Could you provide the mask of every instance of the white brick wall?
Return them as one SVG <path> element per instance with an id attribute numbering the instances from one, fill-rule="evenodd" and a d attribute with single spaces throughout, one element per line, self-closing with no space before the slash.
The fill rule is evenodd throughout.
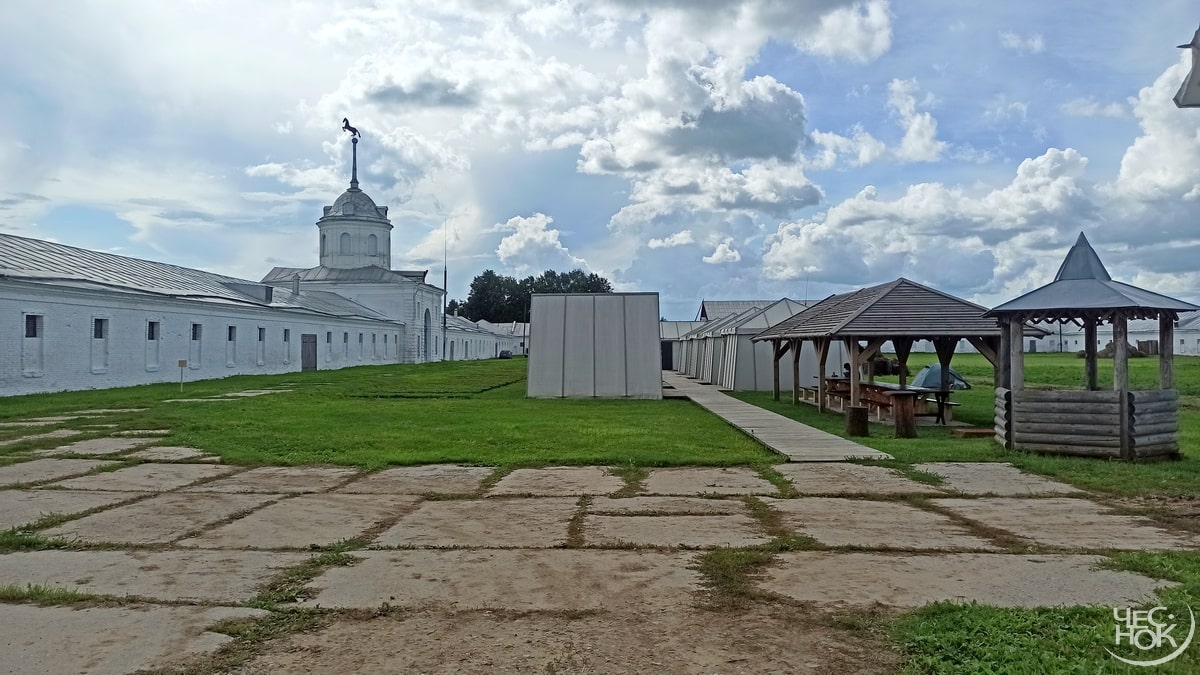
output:
<path id="1" fill-rule="evenodd" d="M 185 381 L 232 376 L 300 371 L 302 334 L 317 334 L 317 369 L 334 369 L 348 366 L 402 362 L 395 345 L 405 343 L 405 326 L 369 320 L 341 319 L 297 312 L 58 287 L 0 281 L 0 395 L 117 387 L 179 380 L 178 359 L 192 360 L 191 326 L 194 322 L 202 326 L 199 363 L 191 362 L 185 372 Z M 42 338 L 25 338 L 25 314 L 42 315 Z M 41 370 L 24 373 L 23 353 L 41 346 Z M 106 339 L 93 339 L 93 319 L 108 319 Z M 159 341 L 147 344 L 147 323 L 159 322 Z M 350 332 L 350 357 L 344 356 L 339 341 L 342 332 Z M 236 342 L 231 353 L 227 338 L 229 326 L 236 326 Z M 261 366 L 259 362 L 258 328 L 265 329 Z M 333 332 L 334 350 L 326 351 L 326 332 Z M 290 331 L 290 357 L 283 339 L 284 329 Z M 357 335 L 363 333 L 363 351 L 359 355 Z M 233 355 L 233 365 L 228 365 L 227 354 Z"/>

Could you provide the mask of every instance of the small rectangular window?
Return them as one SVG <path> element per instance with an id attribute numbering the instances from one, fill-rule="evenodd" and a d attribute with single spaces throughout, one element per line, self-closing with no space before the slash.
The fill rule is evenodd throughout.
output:
<path id="1" fill-rule="evenodd" d="M 344 332 L 343 335 L 343 342 L 348 345 L 348 332 Z"/>
<path id="2" fill-rule="evenodd" d="M 42 337 L 43 316 L 29 314 L 25 316 L 25 338 L 35 338 Z"/>
<path id="3" fill-rule="evenodd" d="M 332 341 L 332 333 L 333 332 L 329 331 L 326 334 L 326 343 L 331 345 Z"/>
<path id="4" fill-rule="evenodd" d="M 262 327 L 258 327 L 258 342 L 264 342 L 266 338 L 266 329 Z"/>
<path id="5" fill-rule="evenodd" d="M 384 336 L 384 341 L 383 339 L 384 344 L 387 344 L 388 342 L 388 336 L 386 333 Z"/>
<path id="6" fill-rule="evenodd" d="M 375 344 L 376 342 L 376 338 L 377 338 L 376 334 L 372 334 L 372 343 Z"/>
<path id="7" fill-rule="evenodd" d="M 283 340 L 285 343 L 290 342 L 290 329 L 284 329 L 283 332 Z"/>
<path id="8" fill-rule="evenodd" d="M 202 325 L 194 323 L 191 326 L 191 341 L 200 341 L 202 332 Z"/>
<path id="9" fill-rule="evenodd" d="M 160 322 L 150 321 L 147 325 L 147 341 L 154 341 L 159 339 Z"/>
<path id="10" fill-rule="evenodd" d="M 363 333 L 359 333 L 358 336 L 358 340 L 359 344 L 362 344 L 364 340 L 363 339 Z"/>
<path id="11" fill-rule="evenodd" d="M 227 341 L 232 342 L 236 341 L 236 326 L 227 326 Z"/>
<path id="12" fill-rule="evenodd" d="M 104 339 L 107 337 L 108 323 L 108 319 L 93 319 L 93 339 Z"/>

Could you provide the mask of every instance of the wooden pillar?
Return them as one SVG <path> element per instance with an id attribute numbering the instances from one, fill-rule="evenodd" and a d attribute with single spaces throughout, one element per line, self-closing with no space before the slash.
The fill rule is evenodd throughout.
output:
<path id="1" fill-rule="evenodd" d="M 1084 323 L 1085 355 L 1085 388 L 1090 391 L 1098 390 L 1097 377 L 1097 320 L 1095 316 L 1086 315 L 1083 317 Z"/>
<path id="2" fill-rule="evenodd" d="M 1134 450 L 1131 440 L 1130 418 L 1128 402 L 1128 393 L 1129 386 L 1128 379 L 1127 318 L 1123 313 L 1115 312 L 1112 321 L 1114 350 L 1113 359 L 1113 388 L 1119 395 L 1120 458 L 1130 460 L 1134 458 Z"/>
<path id="3" fill-rule="evenodd" d="M 829 350 L 831 339 L 827 338 L 817 338 L 814 343 L 818 353 L 818 377 L 817 406 L 819 412 L 824 411 L 825 407 L 827 387 L 826 380 L 826 369 Z"/>
<path id="4" fill-rule="evenodd" d="M 780 398 L 780 383 L 779 362 L 784 353 L 781 350 L 783 340 L 772 340 L 773 354 L 773 400 L 778 401 Z"/>
<path id="5" fill-rule="evenodd" d="M 897 359 L 900 365 L 899 384 L 901 388 L 905 388 L 907 377 L 907 361 L 909 357 L 914 340 L 910 337 L 898 337 L 891 340 L 896 351 Z"/>
<path id="6" fill-rule="evenodd" d="M 938 388 L 942 391 L 946 391 L 950 389 L 950 383 L 951 379 L 950 370 L 950 366 L 958 338 L 941 337 L 934 340 L 935 349 L 940 366 L 940 380 Z"/>
<path id="7" fill-rule="evenodd" d="M 895 438 L 917 438 L 915 412 L 915 403 L 918 393 L 910 390 L 890 392 L 895 433 Z"/>
<path id="8" fill-rule="evenodd" d="M 846 341 L 848 349 L 850 367 L 850 405 L 855 406 L 860 405 L 860 366 L 859 362 L 860 346 L 857 339 L 851 339 Z"/>
<path id="9" fill-rule="evenodd" d="M 1174 344 L 1174 320 L 1168 312 L 1162 312 L 1159 319 L 1159 389 L 1174 389 L 1173 379 L 1174 375 L 1173 368 Z"/>
<path id="10" fill-rule="evenodd" d="M 1023 331 L 1023 322 L 1021 318 L 1014 316 L 1009 319 L 1008 329 L 1009 337 L 1009 355 L 1010 389 L 1015 392 L 1023 389 L 1024 372 Z"/>
<path id="11" fill-rule="evenodd" d="M 799 364 L 802 340 L 797 339 L 791 341 L 792 357 L 792 376 L 793 380 L 792 387 L 792 401 L 793 405 L 798 405 L 800 401 Z"/>

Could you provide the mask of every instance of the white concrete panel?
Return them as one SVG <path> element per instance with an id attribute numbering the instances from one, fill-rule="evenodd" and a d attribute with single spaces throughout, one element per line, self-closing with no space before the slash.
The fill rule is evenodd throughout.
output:
<path id="1" fill-rule="evenodd" d="M 527 395 L 531 397 L 561 397 L 563 393 L 564 326 L 566 300 L 565 296 L 546 296 L 534 295 L 531 304 L 530 342 L 535 346 L 531 348 L 528 360 Z"/>
<path id="2" fill-rule="evenodd" d="M 595 395 L 595 372 L 597 368 L 595 348 L 595 325 L 597 321 L 595 301 L 595 296 L 589 295 L 565 295 L 565 319 L 563 331 L 563 397 L 591 397 Z"/>
<path id="3" fill-rule="evenodd" d="M 660 399 L 662 395 L 662 376 L 659 346 L 659 297 L 657 293 L 631 294 L 625 296 L 626 362 L 627 396 L 645 399 Z"/>
<path id="4" fill-rule="evenodd" d="M 619 295 L 612 296 L 599 295 L 595 297 L 595 396 L 605 398 L 627 396 L 625 328 L 625 305 L 627 296 Z"/>

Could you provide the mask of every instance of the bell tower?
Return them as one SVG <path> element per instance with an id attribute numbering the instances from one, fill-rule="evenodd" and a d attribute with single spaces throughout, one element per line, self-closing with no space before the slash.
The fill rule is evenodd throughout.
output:
<path id="1" fill-rule="evenodd" d="M 320 265 L 328 268 L 351 269 L 372 266 L 390 269 L 390 233 L 393 227 L 387 216 L 388 206 L 378 207 L 371 198 L 359 188 L 357 176 L 357 147 L 359 140 L 356 132 L 352 139 L 352 172 L 349 188 L 338 197 L 332 205 L 324 207 L 323 215 L 317 222 L 320 240 Z"/>

